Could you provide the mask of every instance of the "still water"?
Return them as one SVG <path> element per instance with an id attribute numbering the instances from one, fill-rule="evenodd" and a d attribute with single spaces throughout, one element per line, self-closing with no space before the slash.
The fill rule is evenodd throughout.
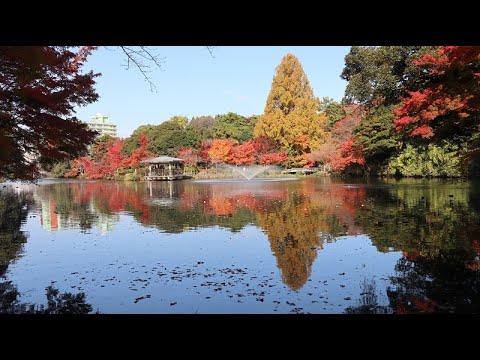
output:
<path id="1" fill-rule="evenodd" d="M 121 182 L 44 180 L 35 185 L 0 184 L 0 312 L 81 313 L 391 313 L 452 312 L 476 313 L 480 310 L 480 188 L 476 182 L 439 180 L 357 180 L 348 182 L 311 176 L 299 179 L 236 181 Z"/>

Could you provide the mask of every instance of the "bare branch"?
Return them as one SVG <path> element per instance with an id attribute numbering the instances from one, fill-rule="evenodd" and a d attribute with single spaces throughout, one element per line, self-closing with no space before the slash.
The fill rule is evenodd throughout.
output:
<path id="1" fill-rule="evenodd" d="M 215 48 L 215 46 L 206 46 L 206 47 L 212 58 L 215 58 L 214 54 L 213 56 L 213 51 Z"/>
<path id="2" fill-rule="evenodd" d="M 160 58 L 159 56 L 154 54 L 148 47 L 144 46 L 133 47 L 127 46 L 120 46 L 123 52 L 126 56 L 127 64 L 123 66 L 128 70 L 132 66 L 137 68 L 141 73 L 146 81 L 149 83 L 151 91 L 157 91 L 156 87 L 149 75 L 147 74 L 151 72 L 151 63 L 163 71 L 162 66 L 164 62 L 164 58 Z"/>
<path id="3" fill-rule="evenodd" d="M 144 78 L 150 85 L 150 90 L 156 92 L 157 90 L 156 86 L 149 75 L 151 71 L 152 65 L 157 68 L 163 71 L 163 66 L 165 59 L 154 53 L 152 51 L 149 47 L 143 46 L 119 46 L 123 52 L 126 56 L 126 64 L 122 65 L 128 70 L 132 67 L 136 67 L 140 71 Z M 212 58 L 215 58 L 214 53 L 215 46 L 206 46 L 206 48 Z"/>

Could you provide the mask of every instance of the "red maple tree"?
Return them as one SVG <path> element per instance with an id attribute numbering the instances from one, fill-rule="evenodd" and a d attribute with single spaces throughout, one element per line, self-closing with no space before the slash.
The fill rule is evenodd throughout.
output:
<path id="1" fill-rule="evenodd" d="M 141 134 L 139 138 L 140 147 L 134 150 L 130 156 L 122 160 L 122 167 L 133 167 L 131 168 L 138 167 L 141 163 L 141 161 L 155 156 L 147 150 L 148 143 L 148 139 L 145 134 Z"/>
<path id="2" fill-rule="evenodd" d="M 231 159 L 233 148 L 235 144 L 232 140 L 228 139 L 216 139 L 212 141 L 212 145 L 208 153 L 213 164 L 224 163 L 230 163 Z"/>
<path id="3" fill-rule="evenodd" d="M 230 158 L 230 162 L 236 165 L 252 165 L 256 160 L 256 152 L 254 144 L 252 140 L 247 140 L 249 141 L 237 145 L 233 147 L 232 152 Z"/>
<path id="4" fill-rule="evenodd" d="M 94 78 L 99 75 L 92 72 L 81 73 L 82 66 L 93 47 L 82 47 L 76 50 L 63 46 L 0 46 L 0 177 L 14 179 L 33 180 L 39 175 L 40 166 L 50 166 L 60 160 L 76 158 L 86 151 L 87 146 L 93 142 L 96 133 L 88 129 L 87 125 L 81 122 L 73 116 L 74 107 L 94 102 L 98 97 L 94 89 Z"/>
<path id="5" fill-rule="evenodd" d="M 401 106 L 394 111 L 396 116 L 395 123 L 397 132 L 403 131 L 412 137 L 419 136 L 425 138 L 431 138 L 440 129 L 450 127 L 464 128 L 468 130 L 479 130 L 478 120 L 472 115 L 477 115 L 480 104 L 480 46 L 444 46 L 436 49 L 434 53 L 426 54 L 413 63 L 422 68 L 431 76 L 428 86 L 417 91 L 413 91 L 402 101 Z"/>
<path id="6" fill-rule="evenodd" d="M 196 166 L 199 162 L 201 158 L 199 154 L 198 150 L 190 147 L 183 147 L 185 148 L 181 148 L 178 152 L 178 157 L 184 160 L 186 166 L 187 165 L 192 166 Z"/>

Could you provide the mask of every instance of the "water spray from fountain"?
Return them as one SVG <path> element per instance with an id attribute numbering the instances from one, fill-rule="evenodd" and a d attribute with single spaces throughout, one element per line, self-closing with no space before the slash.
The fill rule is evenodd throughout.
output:
<path id="1" fill-rule="evenodd" d="M 238 166 L 234 166 L 226 164 L 222 164 L 222 167 L 229 169 L 245 178 L 245 179 L 250 180 L 258 175 L 268 171 L 279 171 L 280 167 L 272 165 L 260 165 Z"/>

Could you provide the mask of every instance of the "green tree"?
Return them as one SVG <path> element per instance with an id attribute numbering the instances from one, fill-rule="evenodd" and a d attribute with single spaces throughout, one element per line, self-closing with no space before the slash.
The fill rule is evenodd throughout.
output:
<path id="1" fill-rule="evenodd" d="M 381 105 L 371 109 L 356 128 L 354 132 L 357 145 L 361 146 L 363 154 L 368 164 L 375 167 L 383 165 L 385 161 L 397 151 L 401 144 L 399 135 L 394 130 L 394 122 L 393 124 L 394 115 L 392 111 L 393 106 L 385 106 Z"/>
<path id="2" fill-rule="evenodd" d="M 325 113 L 328 119 L 326 125 L 327 129 L 331 129 L 336 122 L 344 118 L 345 118 L 346 114 L 345 110 L 342 104 L 328 97 L 324 97 L 321 102 L 320 110 Z"/>
<path id="3" fill-rule="evenodd" d="M 209 139 L 213 139 L 215 136 L 215 126 L 218 119 L 211 116 L 202 116 L 198 117 L 194 117 L 187 126 L 187 129 L 191 129 L 197 132 L 199 138 L 199 142 Z"/>
<path id="4" fill-rule="evenodd" d="M 156 126 L 148 124 L 149 125 L 143 125 L 134 130 L 131 136 L 128 137 L 125 141 L 122 148 L 122 154 L 125 158 L 131 155 L 133 151 L 140 147 L 140 136 L 144 134 L 150 139 L 151 136 Z"/>
<path id="5" fill-rule="evenodd" d="M 188 147 L 196 145 L 195 143 L 191 143 L 192 139 L 188 139 L 187 132 L 176 120 L 169 120 L 155 127 L 151 133 L 151 139 L 149 136 L 149 146 L 148 150 L 154 153 L 161 155 L 175 156 L 180 148 L 184 147 Z"/>
<path id="6" fill-rule="evenodd" d="M 230 112 L 224 115 L 220 115 L 216 116 L 216 123 L 214 128 L 214 132 L 215 138 L 222 138 L 233 139 L 242 142 L 248 141 L 248 140 L 253 138 L 253 131 L 256 121 L 255 117 L 251 118 L 247 118 L 232 112 Z"/>
<path id="7" fill-rule="evenodd" d="M 327 120 L 327 115 L 319 113 L 320 105 L 318 98 L 314 97 L 313 91 L 298 59 L 293 54 L 287 54 L 277 68 L 267 100 L 264 113 L 257 121 L 254 131 L 256 137 L 264 136 L 272 139 L 284 149 L 295 155 L 301 155 L 317 149 L 325 142 L 325 133 L 324 126 Z"/>
<path id="8" fill-rule="evenodd" d="M 183 147 L 198 147 L 199 143 L 199 138 L 198 131 L 193 127 L 185 126 L 187 118 L 175 116 L 170 119 L 158 125 L 143 125 L 136 129 L 129 138 L 126 139 L 122 148 L 122 155 L 126 157 L 130 156 L 132 152 L 140 147 L 140 135 L 145 134 L 148 140 L 147 150 L 152 153 L 161 155 L 176 156 L 179 149 Z"/>
<path id="9" fill-rule="evenodd" d="M 416 146 L 409 144 L 406 147 L 399 155 L 391 160 L 388 165 L 390 172 L 400 174 L 404 176 L 431 177 L 457 177 L 461 175 L 460 168 L 460 159 L 458 153 L 460 146 L 454 141 L 443 141 L 438 144 L 424 144 Z"/>
<path id="10" fill-rule="evenodd" d="M 370 46 L 366 47 L 360 46 L 353 46 L 345 58 L 345 66 L 340 77 L 348 82 L 346 89 L 344 101 L 348 103 L 355 102 L 365 105 L 371 105 L 378 101 L 382 102 L 386 105 L 397 104 L 402 96 L 406 96 L 406 90 L 418 89 L 424 82 L 427 75 L 422 72 L 419 68 L 412 63 L 412 60 L 418 58 L 432 47 L 410 46 Z"/>

